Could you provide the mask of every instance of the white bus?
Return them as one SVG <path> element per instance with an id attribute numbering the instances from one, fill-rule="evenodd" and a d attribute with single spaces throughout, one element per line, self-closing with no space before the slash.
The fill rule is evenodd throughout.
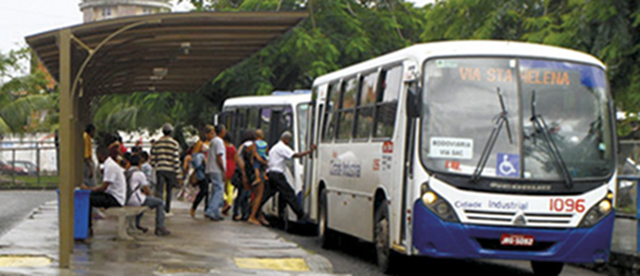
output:
<path id="1" fill-rule="evenodd" d="M 279 141 L 281 134 L 286 130 L 292 131 L 294 137 L 292 147 L 297 152 L 307 148 L 307 132 L 308 120 L 311 108 L 311 95 L 309 90 L 297 90 L 292 92 L 286 91 L 276 91 L 267 96 L 252 96 L 229 98 L 223 103 L 222 112 L 217 115 L 217 122 L 225 125 L 233 137 L 233 143 L 238 146 L 241 141 L 243 132 L 248 129 L 254 130 L 261 129 L 265 135 L 265 139 L 270 147 Z M 303 202 L 304 193 L 303 176 L 304 172 L 303 161 L 299 159 L 294 161 L 285 174 L 288 181 L 294 189 L 299 201 Z M 263 211 L 268 214 L 282 217 L 289 217 L 295 222 L 295 214 L 282 206 L 278 206 L 277 199 L 266 202 Z M 284 220 L 286 229 L 289 225 L 289 220 Z"/>
<path id="2" fill-rule="evenodd" d="M 526 43 L 494 41 L 454 41 L 415 45 L 318 77 L 313 84 L 314 107 L 310 141 L 318 145 L 318 151 L 309 161 L 308 185 L 312 187 L 310 217 L 317 222 L 321 242 L 326 246 L 334 245 L 336 232 L 344 233 L 376 244 L 378 265 L 384 270 L 390 269 L 398 255 L 415 255 L 452 258 L 490 258 L 530 260 L 536 274 L 559 274 L 565 262 L 582 263 L 605 262 L 609 257 L 614 217 L 612 207 L 616 183 L 613 111 L 604 65 L 593 56 L 567 49 Z"/>

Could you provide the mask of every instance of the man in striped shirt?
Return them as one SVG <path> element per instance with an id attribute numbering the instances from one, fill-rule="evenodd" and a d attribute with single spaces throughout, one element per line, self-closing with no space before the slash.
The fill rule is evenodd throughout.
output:
<path id="1" fill-rule="evenodd" d="M 180 152 L 179 144 L 171 137 L 173 131 L 173 127 L 170 123 L 165 123 L 162 129 L 164 136 L 154 143 L 151 150 L 151 165 L 155 168 L 156 172 L 157 184 L 155 192 L 156 197 L 163 199 L 163 193 L 166 189 L 166 199 L 165 210 L 168 215 L 170 215 L 170 207 L 172 192 L 172 188 L 177 185 L 177 178 L 180 168 L 179 154 Z"/>

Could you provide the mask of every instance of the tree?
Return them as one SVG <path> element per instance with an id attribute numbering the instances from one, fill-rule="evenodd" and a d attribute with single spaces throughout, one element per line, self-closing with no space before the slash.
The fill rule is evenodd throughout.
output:
<path id="1" fill-rule="evenodd" d="M 186 144 L 183 129 L 190 126 L 200 129 L 207 124 L 211 124 L 215 110 L 208 100 L 200 93 L 189 94 L 183 93 L 157 93 L 140 92 L 127 95 L 113 95 L 97 97 L 91 103 L 94 124 L 100 132 L 111 133 L 118 131 L 131 131 L 146 130 L 151 134 L 161 128 L 164 123 L 168 122 L 173 124 L 175 129 L 174 136 L 184 148 Z"/>
<path id="2" fill-rule="evenodd" d="M 49 115 L 47 118 L 56 118 L 57 94 L 48 88 L 49 82 L 46 77 L 44 72 L 40 70 L 32 70 L 28 74 L 24 64 L 28 64 L 32 52 L 25 48 L 17 51 L 13 50 L 6 54 L 0 53 L 0 80 L 8 80 L 0 85 L 0 134 L 13 133 L 22 133 L 40 130 L 49 131 L 58 123 L 48 119 L 40 120 L 37 115 L 43 112 Z M 35 118 L 35 122 L 31 121 Z"/>
<path id="3" fill-rule="evenodd" d="M 309 0 L 305 1 L 295 0 L 207 0 L 190 0 L 197 10 L 236 11 L 308 11 L 310 17 L 293 31 L 266 48 L 256 55 L 218 76 L 205 93 L 226 97 L 236 95 L 240 92 L 246 94 L 267 94 L 275 90 L 309 89 L 315 77 L 364 60 L 419 42 L 423 22 L 423 12 L 412 5 L 401 0 Z"/>

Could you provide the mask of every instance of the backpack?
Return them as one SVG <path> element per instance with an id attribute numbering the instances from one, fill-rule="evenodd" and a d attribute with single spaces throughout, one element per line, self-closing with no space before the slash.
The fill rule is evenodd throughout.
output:
<path id="1" fill-rule="evenodd" d="M 205 169 L 204 154 L 200 153 L 198 153 L 193 155 L 193 158 L 201 158 L 203 159 L 198 166 L 193 166 L 192 170 L 188 176 L 188 182 L 193 185 L 195 186 L 200 181 L 206 179 L 205 172 L 204 174 Z M 192 159 L 192 163 L 193 165 L 196 161 Z"/>
<path id="2" fill-rule="evenodd" d="M 130 169 L 125 172 L 126 180 L 126 190 L 125 205 L 127 205 L 131 197 L 140 187 L 140 185 L 136 186 L 133 190 L 131 187 L 130 182 L 131 184 L 131 179 L 134 173 L 137 172 L 141 172 L 141 170 L 137 167 L 131 167 Z"/>

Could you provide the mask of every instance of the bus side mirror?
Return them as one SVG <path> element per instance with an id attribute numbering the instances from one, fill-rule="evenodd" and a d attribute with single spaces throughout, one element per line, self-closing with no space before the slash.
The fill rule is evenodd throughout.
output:
<path id="1" fill-rule="evenodd" d="M 420 108 L 419 99 L 420 101 L 419 92 L 419 88 L 416 82 L 409 84 L 406 106 L 407 117 L 412 118 L 416 118 L 420 116 Z"/>

